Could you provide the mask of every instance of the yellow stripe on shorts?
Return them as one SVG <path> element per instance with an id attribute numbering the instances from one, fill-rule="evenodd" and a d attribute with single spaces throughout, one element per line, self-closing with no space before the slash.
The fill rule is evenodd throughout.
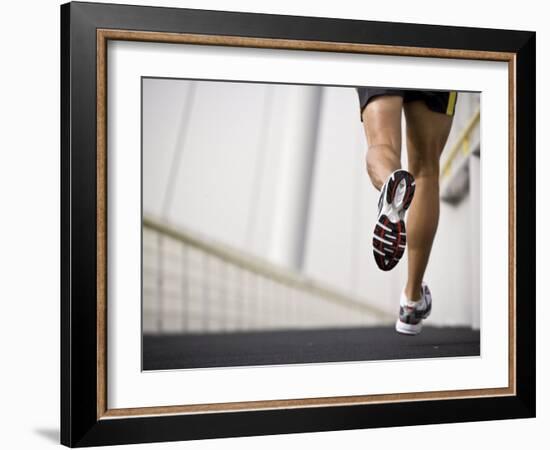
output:
<path id="1" fill-rule="evenodd" d="M 456 107 L 457 92 L 452 90 L 449 94 L 448 104 L 447 107 L 446 114 L 450 116 L 454 115 L 455 105 Z"/>

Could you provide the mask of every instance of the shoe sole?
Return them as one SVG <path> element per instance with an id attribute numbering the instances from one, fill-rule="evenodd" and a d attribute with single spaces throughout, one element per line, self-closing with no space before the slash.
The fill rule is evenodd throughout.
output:
<path id="1" fill-rule="evenodd" d="M 384 271 L 388 271 L 394 268 L 402 257 L 406 247 L 406 230 L 405 223 L 403 219 L 404 213 L 409 207 L 413 198 L 415 189 L 415 184 L 414 179 L 411 174 L 404 170 L 400 170 L 393 173 L 391 178 L 388 182 L 385 194 L 384 204 L 378 217 L 377 223 L 374 230 L 372 243 L 374 258 L 379 268 Z M 399 189 L 400 185 L 405 189 Z"/>
<path id="2" fill-rule="evenodd" d="M 409 324 L 402 322 L 398 319 L 397 319 L 396 323 L 395 328 L 398 333 L 409 335 L 416 335 L 420 333 L 422 329 L 422 321 L 417 324 Z"/>

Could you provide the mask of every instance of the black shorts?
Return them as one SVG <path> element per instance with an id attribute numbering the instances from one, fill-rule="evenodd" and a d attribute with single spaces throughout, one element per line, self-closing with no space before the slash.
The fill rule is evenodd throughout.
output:
<path id="1" fill-rule="evenodd" d="M 457 91 L 434 91 L 412 90 L 406 90 L 389 88 L 367 87 L 356 88 L 358 93 L 360 106 L 360 117 L 362 121 L 362 112 L 370 100 L 377 96 L 386 95 L 397 95 L 403 97 L 403 103 L 420 100 L 424 101 L 428 108 L 435 112 L 446 114 L 450 116 L 454 116 L 457 98 Z"/>

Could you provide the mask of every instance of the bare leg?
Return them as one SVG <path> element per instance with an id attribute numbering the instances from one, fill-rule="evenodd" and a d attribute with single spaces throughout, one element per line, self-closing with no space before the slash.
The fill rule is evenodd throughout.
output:
<path id="1" fill-rule="evenodd" d="M 415 177 L 416 187 L 415 194 L 408 213 L 407 226 L 408 277 L 405 289 L 405 294 L 410 301 L 421 299 L 421 285 L 428 262 L 432 245 L 438 225 L 439 213 L 439 158 L 446 142 L 452 125 L 452 117 L 444 114 L 431 111 L 422 101 L 416 101 L 405 104 L 404 108 L 407 127 L 407 139 L 409 171 Z"/>
<path id="2" fill-rule="evenodd" d="M 374 186 L 380 190 L 390 174 L 401 167 L 400 157 L 401 153 L 401 119 L 403 104 L 402 96 L 379 96 L 372 99 L 363 110 L 363 122 L 368 144 L 366 163 L 367 171 Z"/>

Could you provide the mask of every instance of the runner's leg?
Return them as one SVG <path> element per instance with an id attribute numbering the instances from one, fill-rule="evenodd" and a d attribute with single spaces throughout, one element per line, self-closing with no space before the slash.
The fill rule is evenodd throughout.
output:
<path id="1" fill-rule="evenodd" d="M 390 174 L 401 167 L 401 120 L 403 104 L 403 97 L 396 95 L 384 95 L 375 97 L 369 101 L 363 111 L 363 123 L 368 144 L 366 159 L 366 169 L 373 184 L 379 191 Z"/>
<path id="2" fill-rule="evenodd" d="M 409 300 L 416 300 L 420 299 L 421 286 L 438 224 L 439 214 L 439 158 L 446 142 L 452 125 L 452 116 L 431 111 L 423 101 L 413 101 L 404 105 L 407 130 L 408 166 L 409 172 L 414 176 L 416 184 L 415 195 L 408 212 L 407 225 L 408 277 L 405 289 L 405 294 Z"/>

